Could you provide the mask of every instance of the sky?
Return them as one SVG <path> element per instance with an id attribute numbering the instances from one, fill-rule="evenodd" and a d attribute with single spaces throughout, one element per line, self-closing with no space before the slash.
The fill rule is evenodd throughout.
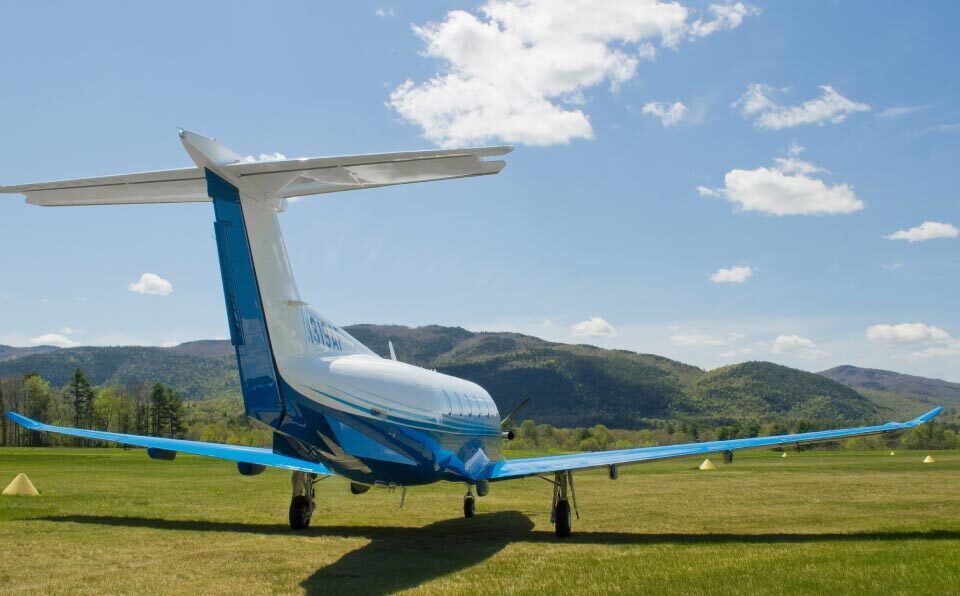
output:
<path id="1" fill-rule="evenodd" d="M 500 175 L 310 197 L 292 203 L 280 219 L 303 298 L 337 323 L 457 324 L 472 330 L 516 331 L 558 341 L 656 353 L 709 369 L 746 360 L 766 360 L 815 371 L 846 363 L 960 381 L 960 196 L 955 178 L 960 149 L 960 76 L 957 72 L 959 4 L 828 1 L 758 3 L 497 0 L 484 3 L 403 2 L 1 3 L 0 185 L 190 166 L 176 127 L 211 135 L 241 154 L 265 159 L 504 144 L 516 147 Z M 209 204 L 42 208 L 25 205 L 18 194 L 0 197 L 0 343 L 15 345 L 163 345 L 228 335 Z"/>

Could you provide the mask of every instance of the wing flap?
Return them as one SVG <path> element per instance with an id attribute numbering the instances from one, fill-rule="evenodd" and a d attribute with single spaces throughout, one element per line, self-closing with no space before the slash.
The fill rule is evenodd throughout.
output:
<path id="1" fill-rule="evenodd" d="M 311 462 L 273 453 L 270 449 L 154 437 L 63 427 L 42 423 L 16 413 L 7 411 L 6 416 L 12 421 L 29 430 L 59 434 L 97 440 L 113 442 L 169 452 L 178 452 L 228 460 L 232 461 L 324 475 L 332 475 L 331 471 L 321 463 Z"/>
<path id="2" fill-rule="evenodd" d="M 943 410 L 939 407 L 909 422 L 889 422 L 883 425 L 754 438 L 631 449 L 505 460 L 495 462 L 488 470 L 488 480 L 499 480 L 548 473 L 654 461 L 681 457 L 750 449 L 785 447 L 817 443 L 858 436 L 899 433 L 928 422 Z"/>

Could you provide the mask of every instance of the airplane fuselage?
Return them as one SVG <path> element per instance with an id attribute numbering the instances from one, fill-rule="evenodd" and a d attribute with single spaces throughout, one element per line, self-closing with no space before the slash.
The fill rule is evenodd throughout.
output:
<path id="1" fill-rule="evenodd" d="M 355 482 L 373 485 L 417 485 L 443 480 L 469 482 L 479 479 L 491 464 L 501 458 L 502 429 L 498 410 L 489 394 L 477 384 L 451 376 L 370 354 L 307 356 L 285 360 L 282 386 L 286 413 L 279 426 L 275 451 L 322 461 L 339 474 Z"/>

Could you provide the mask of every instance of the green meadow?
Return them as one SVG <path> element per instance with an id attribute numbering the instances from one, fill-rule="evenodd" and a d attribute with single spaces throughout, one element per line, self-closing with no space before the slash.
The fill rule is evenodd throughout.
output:
<path id="1" fill-rule="evenodd" d="M 257 477 L 239 477 L 231 463 L 181 455 L 173 462 L 151 461 L 141 450 L 0 448 L 0 488 L 25 471 L 43 495 L 38 498 L 0 496 L 0 592 L 89 593 L 334 593 L 338 594 L 443 593 L 843 594 L 956 593 L 960 580 L 960 452 L 933 452 L 936 464 L 920 464 L 926 452 L 866 453 L 812 451 L 781 456 L 774 452 L 749 453 L 708 473 L 696 469 L 700 461 L 687 459 L 621 468 L 620 479 L 611 482 L 603 470 L 575 475 L 581 516 L 570 539 L 556 540 L 549 520 L 550 484 L 539 478 L 493 484 L 489 495 L 478 500 L 478 516 L 462 520 L 460 484 L 410 488 L 402 510 L 399 491 L 376 490 L 354 497 L 343 479 L 329 478 L 318 485 L 319 504 L 310 530 L 294 534 L 286 528 L 290 475 L 272 469 Z"/>

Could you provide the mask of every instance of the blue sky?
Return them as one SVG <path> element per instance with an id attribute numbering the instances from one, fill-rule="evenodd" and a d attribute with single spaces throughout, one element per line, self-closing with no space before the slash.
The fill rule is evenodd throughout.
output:
<path id="1" fill-rule="evenodd" d="M 304 299 L 342 325 L 360 322 L 461 325 L 473 330 L 514 330 L 556 340 L 657 353 L 709 368 L 745 360 L 770 360 L 811 370 L 847 363 L 960 380 L 960 316 L 955 305 L 960 283 L 960 201 L 954 175 L 960 151 L 960 82 L 956 73 L 958 5 L 827 1 L 763 4 L 605 2 L 599 5 L 502 0 L 490 3 L 183 3 L 7 4 L 3 6 L 0 185 L 189 166 L 176 134 L 178 125 L 215 137 L 242 154 L 331 155 L 475 144 L 514 144 L 507 167 L 499 176 L 307 198 L 294 204 L 281 218 Z M 0 344 L 29 345 L 41 338 L 72 344 L 162 344 L 227 335 L 208 204 L 40 209 L 12 196 L 0 196 Z M 128 289 L 149 272 L 168 282 L 173 292 L 143 293 Z M 158 292 L 156 283 L 133 287 Z"/>

